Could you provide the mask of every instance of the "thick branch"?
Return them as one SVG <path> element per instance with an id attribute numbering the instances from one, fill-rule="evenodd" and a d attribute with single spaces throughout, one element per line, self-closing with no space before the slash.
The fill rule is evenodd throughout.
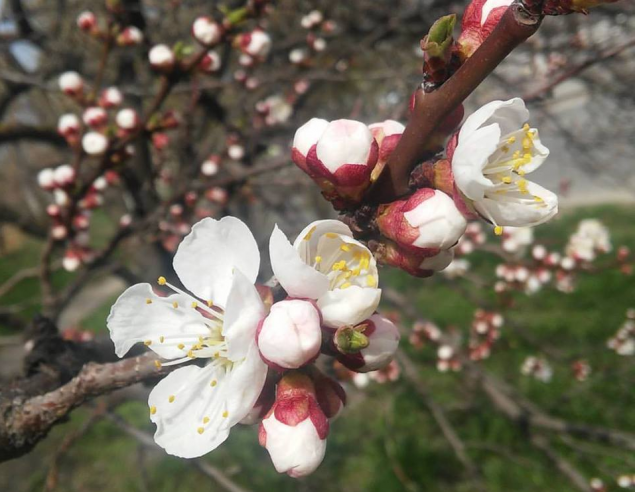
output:
<path id="1" fill-rule="evenodd" d="M 483 81 L 515 48 L 536 32 L 543 17 L 528 15 L 527 11 L 518 3 L 513 3 L 506 12 L 493 32 L 469 59 L 436 91 L 427 94 L 421 90 L 417 91 L 415 107 L 399 143 L 389 159 L 385 170 L 371 192 L 371 200 L 380 203 L 389 202 L 408 193 L 409 189 L 408 184 L 410 171 L 423 160 L 433 134 L 439 126 Z"/>

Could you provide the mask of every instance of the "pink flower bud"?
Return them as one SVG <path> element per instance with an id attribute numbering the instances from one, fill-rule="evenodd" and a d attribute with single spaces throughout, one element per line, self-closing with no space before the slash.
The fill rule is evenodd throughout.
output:
<path id="1" fill-rule="evenodd" d="M 220 157 L 217 155 L 212 155 L 201 164 L 201 172 L 204 176 L 211 177 L 217 174 L 219 170 L 220 166 Z"/>
<path id="2" fill-rule="evenodd" d="M 61 224 L 55 224 L 51 229 L 51 235 L 55 240 L 59 241 L 65 239 L 67 236 L 67 230 L 65 226 Z"/>
<path id="3" fill-rule="evenodd" d="M 222 32 L 221 26 L 210 18 L 205 16 L 200 16 L 192 23 L 192 35 L 198 42 L 205 46 L 209 46 L 217 44 L 221 38 Z"/>
<path id="4" fill-rule="evenodd" d="M 97 21 L 95 14 L 89 11 L 81 12 L 77 18 L 77 26 L 83 31 L 87 32 L 91 30 L 96 27 Z"/>
<path id="5" fill-rule="evenodd" d="M 106 150 L 108 146 L 108 140 L 105 136 L 100 133 L 96 132 L 87 132 L 82 139 L 82 146 L 85 152 L 89 155 L 99 155 L 103 154 Z"/>
<path id="6" fill-rule="evenodd" d="M 118 127 L 124 130 L 129 131 L 133 130 L 137 128 L 139 124 L 139 118 L 135 110 L 128 108 L 126 108 L 119 111 L 116 116 L 116 123 Z"/>
<path id="7" fill-rule="evenodd" d="M 394 241 L 401 247 L 416 254 L 432 255 L 449 248 L 456 244 L 465 231 L 467 224 L 466 220 L 456 207 L 453 200 L 443 192 L 427 188 L 420 188 L 408 199 L 380 206 L 378 210 L 377 225 L 384 236 Z"/>
<path id="8" fill-rule="evenodd" d="M 73 71 L 69 71 L 64 73 L 60 76 L 58 81 L 60 89 L 66 94 L 70 96 L 75 96 L 81 94 L 83 90 L 84 84 L 83 79 L 78 73 Z"/>
<path id="9" fill-rule="evenodd" d="M 199 66 L 201 70 L 207 73 L 212 73 L 218 71 L 221 67 L 221 59 L 219 55 L 216 51 L 208 51 L 205 55 L 200 62 Z"/>
<path id="10" fill-rule="evenodd" d="M 472 55 L 476 50 L 491 33 L 513 0 L 473 0 L 465 10 L 462 22 L 462 32 L 457 42 L 461 47 L 461 53 L 466 58 Z"/>
<path id="11" fill-rule="evenodd" d="M 60 216 L 61 214 L 61 210 L 59 206 L 55 204 L 49 204 L 46 208 L 46 212 L 48 216 L 52 218 L 56 218 Z"/>
<path id="12" fill-rule="evenodd" d="M 312 118 L 297 130 L 295 134 L 292 146 L 292 159 L 295 164 L 308 174 L 312 175 L 307 166 L 306 162 L 306 158 L 310 150 L 318 141 L 326 129 L 329 123 L 325 120 L 316 118 Z"/>
<path id="13" fill-rule="evenodd" d="M 143 34 L 137 27 L 133 26 L 128 26 L 118 35 L 117 39 L 117 43 L 121 46 L 132 46 L 139 45 L 143 40 Z"/>
<path id="14" fill-rule="evenodd" d="M 221 205 L 225 205 L 227 202 L 229 197 L 227 192 L 224 188 L 220 187 L 214 187 L 207 190 L 205 195 L 208 200 L 214 203 Z"/>
<path id="15" fill-rule="evenodd" d="M 243 146 L 239 144 L 233 144 L 228 146 L 227 153 L 230 158 L 234 160 L 240 160 L 244 157 L 245 153 L 245 150 Z"/>
<path id="16" fill-rule="evenodd" d="M 73 168 L 69 165 L 65 164 L 57 167 L 54 171 L 54 178 L 56 186 L 63 188 L 73 184 L 76 174 Z"/>
<path id="17" fill-rule="evenodd" d="M 152 47 L 148 55 L 150 64 L 155 70 L 164 71 L 169 71 L 173 68 L 175 61 L 175 57 L 173 51 L 166 45 L 160 44 Z"/>
<path id="18" fill-rule="evenodd" d="M 88 107 L 84 112 L 82 116 L 84 123 L 88 126 L 92 128 L 98 128 L 102 127 L 106 124 L 108 120 L 108 116 L 106 112 L 103 108 L 99 107 Z"/>
<path id="19" fill-rule="evenodd" d="M 100 106 L 107 109 L 119 106 L 123 101 L 123 96 L 121 92 L 118 88 L 114 87 L 105 88 L 101 93 L 99 101 Z"/>
<path id="20" fill-rule="evenodd" d="M 77 136 L 79 132 L 81 123 L 78 117 L 75 114 L 69 113 L 61 116 L 58 122 L 57 130 L 59 134 L 68 139 L 72 138 Z"/>
<path id="21" fill-rule="evenodd" d="M 361 333 L 368 339 L 368 346 L 355 353 L 342 354 L 337 357 L 339 361 L 348 368 L 357 372 L 368 372 L 380 369 L 388 365 L 392 359 L 398 347 L 400 336 L 399 330 L 393 322 L 387 318 L 379 314 L 375 314 L 367 320 L 361 323 L 362 328 Z"/>
<path id="22" fill-rule="evenodd" d="M 280 473 L 286 473 L 290 476 L 296 478 L 308 475 L 317 469 L 324 457 L 329 426 L 328 420 L 317 403 L 314 386 L 308 376 L 297 372 L 293 372 L 286 375 L 278 384 L 275 403 L 260 425 L 259 434 L 259 442 L 269 453 L 275 468 Z"/>
<path id="23" fill-rule="evenodd" d="M 81 265 L 81 259 L 79 253 L 73 249 L 68 249 L 65 254 L 62 260 L 62 265 L 65 270 L 69 272 L 73 272 L 77 270 Z"/>
<path id="24" fill-rule="evenodd" d="M 307 60 L 309 56 L 307 52 L 304 48 L 295 48 L 289 52 L 289 61 L 293 64 L 297 65 L 301 64 Z"/>
<path id="25" fill-rule="evenodd" d="M 55 173 L 53 169 L 49 168 L 45 168 L 40 171 L 37 176 L 38 185 L 43 189 L 49 191 L 53 190 L 56 186 L 55 177 Z"/>
<path id="26" fill-rule="evenodd" d="M 264 60 L 270 52 L 272 43 L 270 36 L 266 32 L 259 28 L 255 28 L 252 32 L 239 35 L 236 38 L 240 50 L 244 53 L 260 60 Z"/>
<path id="27" fill-rule="evenodd" d="M 261 355 L 264 361 L 273 368 L 278 370 L 299 368 L 313 361 L 319 354 L 322 340 L 321 329 L 321 314 L 313 302 L 297 299 L 287 299 L 273 305 L 268 315 L 259 325 L 256 338 Z"/>

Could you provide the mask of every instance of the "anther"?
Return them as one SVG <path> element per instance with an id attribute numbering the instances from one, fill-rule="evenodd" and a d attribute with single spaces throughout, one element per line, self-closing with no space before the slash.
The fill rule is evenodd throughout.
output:
<path id="1" fill-rule="evenodd" d="M 162 365 L 160 361 L 159 360 L 155 360 L 154 363 L 156 368 L 159 369 L 163 366 Z"/>
<path id="2" fill-rule="evenodd" d="M 501 236 L 503 233 L 503 227 L 501 226 L 496 226 L 494 230 L 494 231 L 497 236 Z"/>
<path id="3" fill-rule="evenodd" d="M 197 431 L 199 434 L 203 434 L 204 430 L 204 428 L 203 427 L 199 427 L 198 426 Z"/>
<path id="4" fill-rule="evenodd" d="M 175 309 L 178 308 L 178 302 L 176 301 L 175 300 L 172 304 L 172 305 Z"/>
<path id="5" fill-rule="evenodd" d="M 152 415 L 156 414 L 157 409 L 156 406 L 151 406 L 150 409 L 150 414 Z"/>
<path id="6" fill-rule="evenodd" d="M 145 302 L 147 303 L 145 304 L 152 304 L 153 301 L 149 298 L 147 298 Z"/>
<path id="7" fill-rule="evenodd" d="M 165 277 L 161 276 L 158 279 L 158 284 L 162 286 L 166 284 L 167 282 Z"/>
<path id="8" fill-rule="evenodd" d="M 170 395 L 168 399 L 169 403 L 171 403 L 175 401 L 175 397 L 174 395 Z"/>

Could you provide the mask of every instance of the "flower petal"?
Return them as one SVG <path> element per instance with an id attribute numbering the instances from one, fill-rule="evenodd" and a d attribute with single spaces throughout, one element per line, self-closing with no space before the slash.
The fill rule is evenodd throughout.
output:
<path id="1" fill-rule="evenodd" d="M 272 270 L 277 279 L 290 296 L 304 298 L 317 299 L 327 291 L 329 286 L 329 281 L 327 277 L 302 260 L 298 251 L 291 245 L 286 236 L 276 225 L 270 238 L 269 249 Z"/>
<path id="2" fill-rule="evenodd" d="M 251 344 L 255 341 L 255 337 L 258 324 L 265 315 L 264 305 L 254 285 L 244 276 L 240 270 L 236 270 L 229 295 L 228 294 L 222 333 L 227 344 L 227 357 L 233 361 L 237 361 L 245 357 Z"/>
<path id="3" fill-rule="evenodd" d="M 379 304 L 381 296 L 381 289 L 373 288 L 365 288 L 354 285 L 344 289 L 337 289 L 327 292 L 319 298 L 317 303 L 322 313 L 324 325 L 328 327 L 335 328 L 345 325 L 354 325 L 369 318 L 374 312 Z"/>
<path id="4" fill-rule="evenodd" d="M 317 252 L 319 240 L 325 233 L 334 233 L 352 237 L 353 235 L 349 227 L 340 221 L 331 219 L 315 221 L 308 225 L 297 237 L 293 244 L 294 247 L 300 254 L 301 259 L 308 264 L 312 264 Z"/>
<path id="5" fill-rule="evenodd" d="M 503 226 L 526 227 L 538 225 L 547 221 L 558 213 L 558 199 L 555 194 L 539 185 L 527 181 L 527 187 L 528 195 L 517 192 L 497 196 L 496 199 L 486 198 L 481 201 L 474 203 L 475 208 L 484 217 L 492 220 L 498 225 Z M 537 201 L 532 197 L 538 197 L 543 201 Z"/>
<path id="6" fill-rule="evenodd" d="M 529 112 L 526 108 L 523 100 L 519 98 L 514 98 L 507 101 L 493 101 L 480 108 L 467 118 L 460 131 L 459 136 L 459 143 L 470 136 L 480 128 L 486 125 L 496 124 L 500 126 L 501 135 L 505 135 L 521 128 L 525 122 L 529 120 Z"/>
<path id="7" fill-rule="evenodd" d="M 206 218 L 194 225 L 191 232 L 181 243 L 174 258 L 174 269 L 185 287 L 200 298 L 206 300 L 211 300 L 219 306 L 224 307 L 231 288 L 234 269 L 238 269 L 253 283 L 257 277 L 260 261 L 258 246 L 249 228 L 240 219 L 229 216 L 218 220 Z"/>
<path id="8" fill-rule="evenodd" d="M 178 368 L 159 382 L 151 392 L 148 403 L 151 409 L 151 419 L 157 426 L 154 438 L 156 443 L 169 454 L 184 458 L 193 458 L 201 456 L 213 450 L 227 439 L 232 424 L 228 418 L 223 416 L 226 410 L 225 399 L 234 389 L 228 387 L 232 381 L 225 374 L 224 369 L 211 365 L 201 368 L 194 365 Z"/>
<path id="9" fill-rule="evenodd" d="M 493 124 L 476 130 L 458 143 L 452 159 L 452 169 L 456 185 L 465 196 L 472 200 L 481 200 L 486 190 L 493 187 L 492 182 L 483 175 L 483 168 L 488 162 L 489 157 L 496 151 L 501 137 L 501 132 L 498 125 Z"/>
<path id="10" fill-rule="evenodd" d="M 107 325 L 118 356 L 123 357 L 135 343 L 150 341 L 149 348 L 156 352 L 159 356 L 169 359 L 184 357 L 188 349 L 197 341 L 199 336 L 208 335 L 210 331 L 206 324 L 205 319 L 197 310 L 191 307 L 191 298 L 178 294 L 167 297 L 159 297 L 154 293 L 150 284 L 145 283 L 135 285 L 129 288 L 120 296 L 112 307 L 107 320 Z M 177 345 L 182 342 L 185 346 L 185 350 L 179 349 Z"/>

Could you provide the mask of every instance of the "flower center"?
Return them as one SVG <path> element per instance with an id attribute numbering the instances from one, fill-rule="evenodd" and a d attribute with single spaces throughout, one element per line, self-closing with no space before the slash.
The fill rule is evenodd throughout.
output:
<path id="1" fill-rule="evenodd" d="M 329 290 L 345 289 L 355 285 L 362 287 L 377 287 L 377 275 L 371 265 L 371 255 L 362 245 L 346 241 L 344 236 L 334 233 L 327 233 L 320 238 L 317 248 L 317 254 L 313 259 L 313 267 L 328 277 L 330 282 Z"/>

